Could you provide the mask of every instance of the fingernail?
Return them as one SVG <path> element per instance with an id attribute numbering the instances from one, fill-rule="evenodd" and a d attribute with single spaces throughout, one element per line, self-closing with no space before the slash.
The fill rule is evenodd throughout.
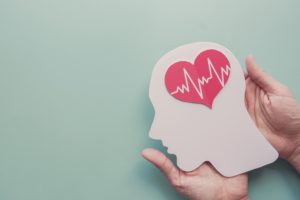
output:
<path id="1" fill-rule="evenodd" d="M 146 150 L 145 148 L 141 153 L 141 157 L 142 155 L 144 157 Z"/>
<path id="2" fill-rule="evenodd" d="M 255 57 L 251 54 L 249 54 L 248 57 L 249 58 L 253 60 L 254 61 L 255 61 Z"/>

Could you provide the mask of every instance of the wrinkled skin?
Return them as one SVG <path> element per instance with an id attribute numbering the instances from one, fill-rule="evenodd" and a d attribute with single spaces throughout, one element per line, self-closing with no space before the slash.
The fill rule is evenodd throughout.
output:
<path id="1" fill-rule="evenodd" d="M 282 158 L 288 160 L 299 172 L 300 168 L 300 106 L 290 90 L 286 86 L 274 79 L 259 67 L 252 56 L 249 56 L 246 60 L 248 74 L 246 77 L 246 91 L 245 100 L 246 106 L 251 117 L 255 121 L 256 125 L 267 139 L 277 150 Z"/>
<path id="2" fill-rule="evenodd" d="M 222 199 L 235 200 L 248 199 L 247 184 L 248 176 L 244 174 L 234 177 L 228 178 L 224 177 L 215 170 L 210 164 L 206 163 L 202 164 L 199 168 L 191 172 L 185 172 L 177 168 L 173 164 L 165 155 L 158 151 L 154 149 L 147 149 L 142 152 L 143 157 L 152 163 L 160 169 L 168 179 L 171 184 L 175 189 L 177 191 L 192 200 L 224 200 Z"/>

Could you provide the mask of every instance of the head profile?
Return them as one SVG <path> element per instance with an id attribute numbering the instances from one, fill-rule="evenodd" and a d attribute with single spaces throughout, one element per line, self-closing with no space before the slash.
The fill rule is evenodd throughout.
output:
<path id="1" fill-rule="evenodd" d="M 273 162 L 279 156 L 276 151 L 258 131 L 247 112 L 244 101 L 245 87 L 244 73 L 238 61 L 230 51 L 224 47 L 215 43 L 205 42 L 199 42 L 182 46 L 175 49 L 166 54 L 158 61 L 154 67 L 150 83 L 149 92 L 150 99 L 155 111 L 155 116 L 148 135 L 152 138 L 161 140 L 164 146 L 168 147 L 168 152 L 177 156 L 177 164 L 183 171 L 192 171 L 208 160 L 219 172 L 225 176 L 233 176 Z"/>

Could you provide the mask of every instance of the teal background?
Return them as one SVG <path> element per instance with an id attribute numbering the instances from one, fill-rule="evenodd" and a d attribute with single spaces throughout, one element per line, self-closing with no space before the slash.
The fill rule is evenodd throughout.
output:
<path id="1" fill-rule="evenodd" d="M 225 1 L 201 0 L 190 1 L 160 0 L 143 1 L 139 0 L 116 1 L 86 0 L 0 0 L 0 200 L 46 200 L 119 199 L 156 200 L 167 199 L 178 200 L 184 198 L 174 192 L 160 172 L 141 158 L 140 153 L 145 147 L 155 147 L 165 151 L 160 142 L 149 139 L 147 135 L 154 113 L 147 93 L 152 67 L 163 54 L 180 45 L 197 41 L 212 41 L 217 42 L 231 49 L 244 67 L 244 57 L 251 52 L 260 64 L 271 74 L 291 88 L 299 101 L 300 95 L 299 85 L 300 21 L 300 1 L 295 0 L 275 1 L 239 1 L 229 0 Z M 257 200 L 295 200 L 300 198 L 300 175 L 287 163 L 281 160 L 275 163 L 250 173 L 250 198 Z"/>

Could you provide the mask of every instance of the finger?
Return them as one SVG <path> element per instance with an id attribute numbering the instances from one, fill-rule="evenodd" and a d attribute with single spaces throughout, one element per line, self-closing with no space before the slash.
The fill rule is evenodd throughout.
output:
<path id="1" fill-rule="evenodd" d="M 246 63 L 248 75 L 257 85 L 267 92 L 275 92 L 279 86 L 280 83 L 277 81 L 263 70 L 256 62 L 253 56 L 252 55 L 248 55 L 246 59 Z"/>
<path id="2" fill-rule="evenodd" d="M 246 82 L 245 100 L 246 107 L 248 111 L 250 114 L 251 115 L 252 115 L 254 111 L 254 107 L 257 96 L 256 98 L 255 94 L 257 93 L 255 93 L 257 86 L 251 79 L 247 79 Z"/>
<path id="3" fill-rule="evenodd" d="M 146 149 L 142 152 L 142 156 L 147 160 L 153 164 L 162 171 L 164 175 L 168 178 L 171 183 L 173 183 L 177 180 L 179 175 L 179 171 L 173 164 L 170 159 L 167 158 L 164 154 L 157 150 L 153 149 Z"/>
<path id="4" fill-rule="evenodd" d="M 245 81 L 248 77 L 248 73 L 246 69 L 244 72 L 243 70 L 245 79 Z"/>

